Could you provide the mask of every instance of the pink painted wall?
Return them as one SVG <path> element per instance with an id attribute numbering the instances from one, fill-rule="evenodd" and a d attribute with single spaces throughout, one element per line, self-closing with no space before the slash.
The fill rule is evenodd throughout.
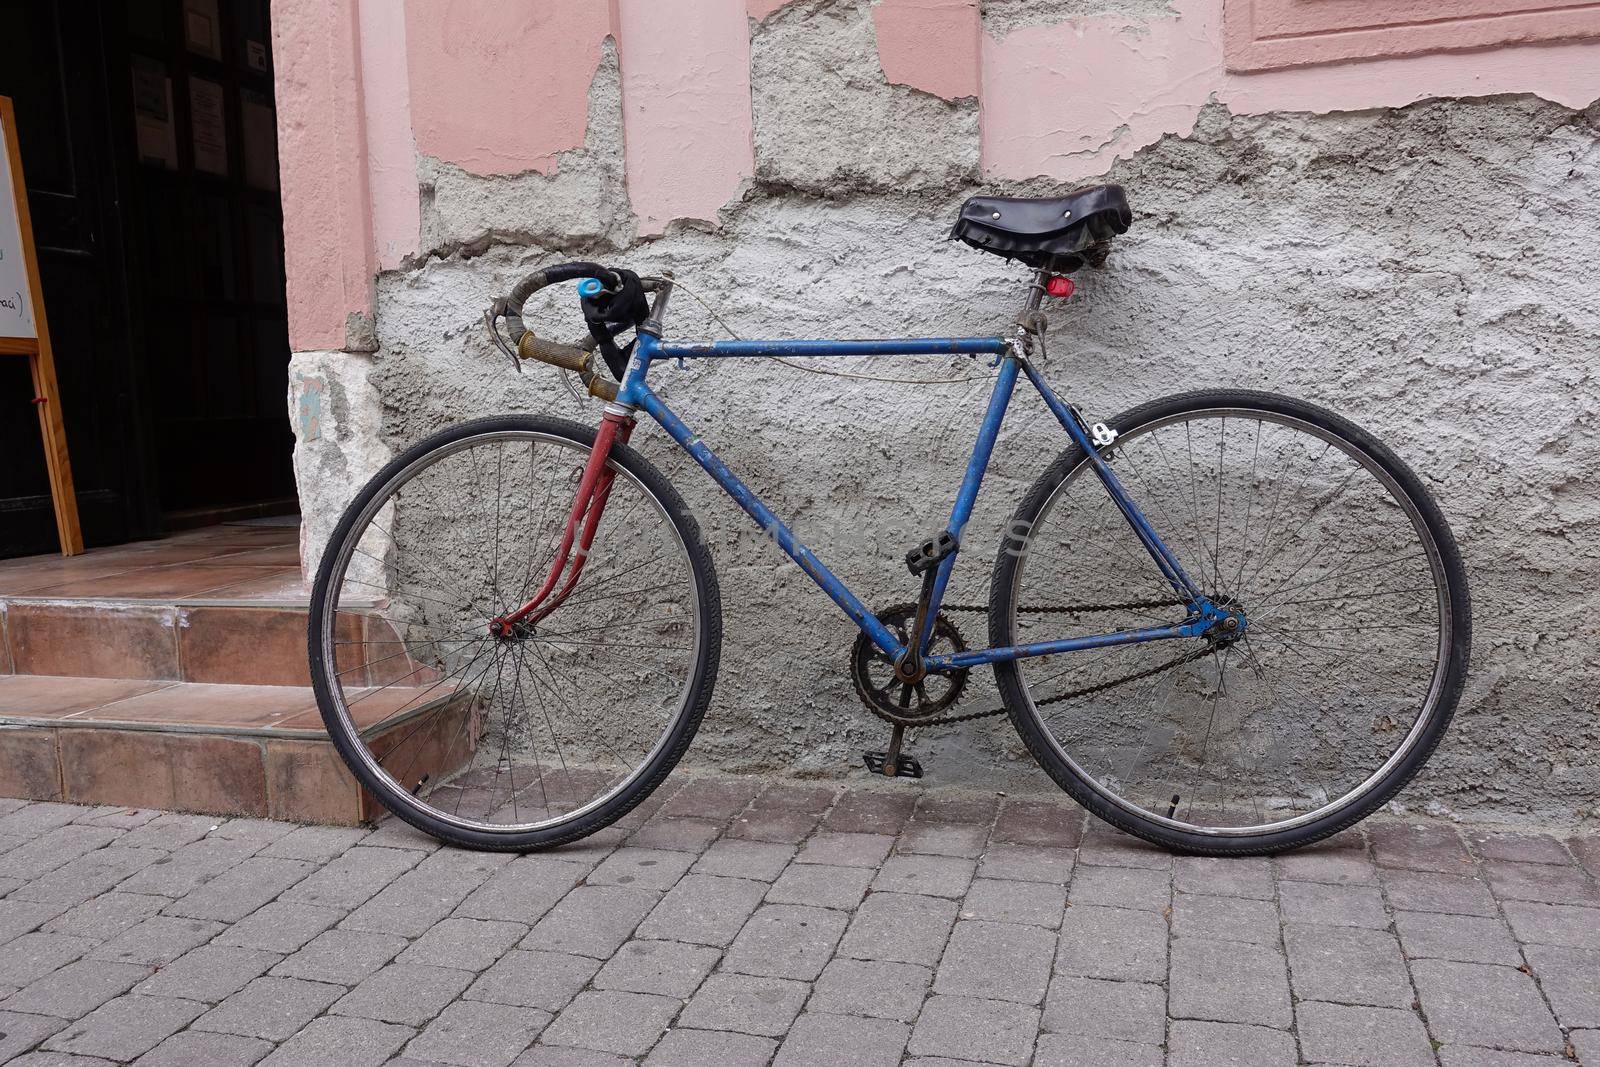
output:
<path id="1" fill-rule="evenodd" d="M 628 190 L 642 235 L 661 233 L 673 218 L 712 220 L 754 170 L 750 84 L 749 33 L 745 0 L 618 0 Z"/>
<path id="2" fill-rule="evenodd" d="M 536 3 L 495 0 L 405 0 L 404 21 L 413 129 L 418 150 L 480 175 L 552 170 L 558 153 L 582 146 L 586 126 L 588 91 L 601 57 L 601 43 L 612 31 L 612 7 L 603 0 L 540 0 Z"/>
<path id="3" fill-rule="evenodd" d="M 642 235 L 661 233 L 675 218 L 714 222 L 754 170 L 749 39 L 787 0 L 273 0 L 291 344 L 296 351 L 345 348 L 350 313 L 371 316 L 374 273 L 399 267 L 419 246 L 418 155 L 430 156 L 482 176 L 554 171 L 561 154 L 584 146 L 589 95 L 607 36 L 616 38 L 620 62 L 628 202 Z M 1600 40 L 1574 40 L 1400 56 L 1243 73 L 1229 42 L 1264 27 L 1307 38 L 1328 36 L 1327 18 L 1407 31 L 1403 15 L 1423 1 L 1227 0 L 1183 0 L 1172 0 L 1175 17 L 1135 20 L 1113 14 L 1022 26 L 1002 35 L 983 32 L 976 0 L 882 0 L 871 10 L 884 79 L 950 100 L 979 96 L 982 172 L 998 179 L 1086 179 L 1166 135 L 1186 135 L 1210 99 L 1241 113 L 1350 110 L 1404 105 L 1427 97 L 1529 92 L 1577 108 L 1600 98 Z M 1594 5 L 1565 0 L 1461 0 L 1429 47 L 1452 48 L 1468 41 L 1457 24 L 1508 25 L 1496 12 L 1527 16 L 1530 4 L 1545 7 L 1546 28 L 1596 18 Z M 1319 63 L 1308 51 L 1295 62 Z"/>

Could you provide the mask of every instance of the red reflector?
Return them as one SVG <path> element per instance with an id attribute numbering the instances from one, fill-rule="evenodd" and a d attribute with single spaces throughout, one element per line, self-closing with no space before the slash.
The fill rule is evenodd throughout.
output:
<path id="1" fill-rule="evenodd" d="M 1070 278 L 1062 276 L 1053 276 L 1047 281 L 1046 292 L 1053 297 L 1064 298 L 1069 297 L 1075 292 L 1075 285 Z"/>

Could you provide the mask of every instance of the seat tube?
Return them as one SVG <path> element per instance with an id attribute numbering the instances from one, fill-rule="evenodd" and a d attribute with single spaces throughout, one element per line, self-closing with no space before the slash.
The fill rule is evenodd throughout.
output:
<path id="1" fill-rule="evenodd" d="M 972 512 L 1017 380 L 1019 368 L 1015 355 L 1009 352 L 1001 360 L 994 387 L 956 498 L 947 530 L 957 542 L 957 550 L 938 563 L 928 609 L 919 638 L 919 649 L 925 656 L 932 635 L 938 610 L 960 551 L 960 539 Z"/>

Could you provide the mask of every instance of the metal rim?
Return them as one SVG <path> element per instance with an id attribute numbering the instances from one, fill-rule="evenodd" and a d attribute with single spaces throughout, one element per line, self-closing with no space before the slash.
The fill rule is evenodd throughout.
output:
<path id="1" fill-rule="evenodd" d="M 637 488 L 655 510 L 682 556 L 692 593 L 693 611 L 691 621 L 693 637 L 688 670 L 677 709 L 648 753 L 626 777 L 578 808 L 551 819 L 515 824 L 482 822 L 443 811 L 410 794 L 372 755 L 349 713 L 334 662 L 333 623 L 338 613 L 337 600 L 351 556 L 373 516 L 425 468 L 477 444 L 509 440 L 546 442 L 586 456 L 591 447 L 568 437 L 547 431 L 507 429 L 470 435 L 429 450 L 391 476 L 361 511 L 339 547 L 329 577 L 319 635 L 322 652 L 322 666 L 327 675 L 336 714 L 347 735 L 352 738 L 362 764 L 401 805 L 416 807 L 456 829 L 491 835 L 525 834 L 567 825 L 588 816 L 626 791 L 656 763 L 687 713 L 701 668 L 703 649 L 701 620 L 704 609 L 701 590 L 686 541 L 661 500 L 646 484 L 611 457 L 606 466 Z"/>
<path id="2" fill-rule="evenodd" d="M 1349 440 L 1308 420 L 1263 408 L 1229 406 L 1191 409 L 1143 422 L 1119 433 L 1119 443 L 1176 423 L 1205 418 L 1240 417 L 1279 424 L 1306 432 L 1338 449 L 1375 476 L 1406 515 L 1425 549 L 1438 598 L 1439 632 L 1433 675 L 1415 722 L 1389 758 L 1357 786 L 1330 803 L 1290 819 L 1248 827 L 1208 827 L 1173 819 L 1140 806 L 1107 789 L 1062 747 L 1041 716 L 1018 663 L 1018 678 L 1028 713 L 1039 726 L 1053 752 L 1070 766 L 1075 776 L 1099 796 L 1131 815 L 1175 831 L 1213 837 L 1259 837 L 1303 827 L 1350 808 L 1376 789 L 1416 747 L 1435 714 L 1448 670 L 1447 654 L 1453 637 L 1452 602 L 1441 553 L 1419 509 L 1402 487 L 1371 455 Z M 1090 464 L 1086 456 L 1052 490 L 1029 529 L 1029 543 L 1062 496 Z M 1013 574 L 1008 625 L 1015 636 L 1023 575 L 1031 551 L 1025 550 L 1019 555 Z M 1109 499 L 1104 506 L 1115 507 Z"/>

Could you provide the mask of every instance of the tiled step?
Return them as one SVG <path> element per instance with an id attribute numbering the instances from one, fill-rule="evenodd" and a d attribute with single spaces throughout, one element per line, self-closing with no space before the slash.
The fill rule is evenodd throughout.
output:
<path id="1" fill-rule="evenodd" d="M 312 691 L 307 687 L 15 674 L 0 677 L 0 795 L 265 817 L 319 823 L 358 823 L 376 815 L 375 803 L 347 771 L 324 730 Z M 381 748 L 384 737 L 401 728 L 430 730 L 436 738 L 413 773 L 438 776 L 465 762 L 475 730 L 461 729 L 472 699 L 443 688 L 376 685 L 350 695 L 350 704 L 371 745 Z"/>

